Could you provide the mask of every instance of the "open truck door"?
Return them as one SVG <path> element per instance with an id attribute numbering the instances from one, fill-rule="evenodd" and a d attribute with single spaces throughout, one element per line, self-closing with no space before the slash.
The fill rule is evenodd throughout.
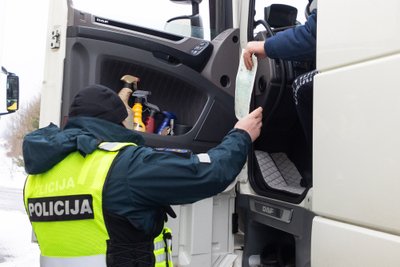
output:
<path id="1" fill-rule="evenodd" d="M 198 6 L 209 4 L 204 1 L 189 1 L 188 12 L 184 11 L 182 15 L 190 14 L 191 5 L 196 14 L 187 17 L 175 18 L 181 14 L 168 14 L 168 18 L 161 21 L 161 28 L 153 28 L 159 15 L 150 13 L 160 8 L 154 5 L 167 4 L 169 9 L 162 9 L 162 15 L 179 6 L 173 1 L 143 1 L 139 4 L 133 0 L 130 7 L 120 6 L 131 11 L 127 13 L 134 22 L 122 21 L 122 12 L 115 18 L 101 15 L 78 9 L 78 4 L 71 1 L 51 1 L 50 6 L 49 37 L 45 70 L 45 81 L 42 93 L 41 106 L 40 125 L 44 126 L 52 122 L 61 126 L 66 122 L 70 103 L 78 90 L 94 83 L 107 86 L 117 92 L 124 87 L 123 76 L 130 75 L 139 78 L 138 89 L 149 92 L 146 101 L 156 106 L 160 110 L 174 115 L 173 135 L 141 132 L 148 146 L 191 149 L 194 153 L 201 153 L 218 144 L 235 123 L 234 106 L 234 85 L 240 53 L 239 30 L 231 27 L 230 19 L 225 23 L 218 22 L 218 29 L 209 26 L 205 29 L 200 29 Z M 173 260 L 180 266 L 224 266 L 223 262 L 232 263 L 236 257 L 232 257 L 234 242 L 232 235 L 232 219 L 234 211 L 234 193 L 234 189 L 218 196 L 188 205 L 173 207 L 178 217 L 167 222 L 173 233 Z M 187 36 L 174 33 L 179 26 L 191 28 Z M 141 25 L 139 21 L 135 21 L 140 14 L 146 14 L 144 18 L 150 20 L 150 24 Z M 209 8 L 215 13 L 219 8 L 214 3 Z M 206 38 L 200 38 L 198 32 L 207 32 Z M 217 25 L 214 14 L 214 22 L 207 25 Z M 231 4 L 226 7 L 232 11 Z M 114 8 L 117 3 L 110 3 Z M 175 31 L 164 31 L 169 28 Z M 145 106 L 142 111 L 147 112 Z"/>

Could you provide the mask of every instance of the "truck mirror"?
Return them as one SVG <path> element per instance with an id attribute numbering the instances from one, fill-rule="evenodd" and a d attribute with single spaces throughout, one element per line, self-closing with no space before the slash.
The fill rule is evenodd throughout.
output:
<path id="1" fill-rule="evenodd" d="M 9 72 L 3 67 L 1 67 L 2 73 L 2 74 L 6 75 L 5 87 L 6 89 L 6 108 L 8 113 L 0 114 L 2 115 L 14 112 L 19 109 L 19 78 L 16 74 Z"/>
<path id="2" fill-rule="evenodd" d="M 296 8 L 292 6 L 281 4 L 273 4 L 269 6 L 264 8 L 264 19 L 271 27 L 276 28 L 284 27 L 293 26 L 296 24 L 297 20 L 297 8 Z"/>
<path id="3" fill-rule="evenodd" d="M 190 23 L 190 27 L 189 32 L 187 32 L 187 28 L 183 28 L 184 30 L 180 32 L 176 30 L 176 32 L 181 34 L 185 36 L 189 36 L 199 38 L 204 38 L 203 26 L 202 19 L 199 13 L 199 4 L 203 1 L 201 0 L 169 0 L 175 3 L 182 4 L 191 4 L 192 6 L 192 14 L 190 15 L 184 15 L 172 18 L 167 21 L 167 25 L 173 30 L 174 29 L 179 29 L 183 23 L 184 24 L 186 20 Z M 171 27 L 170 23 L 176 21 L 181 21 L 181 25 L 178 24 Z"/>

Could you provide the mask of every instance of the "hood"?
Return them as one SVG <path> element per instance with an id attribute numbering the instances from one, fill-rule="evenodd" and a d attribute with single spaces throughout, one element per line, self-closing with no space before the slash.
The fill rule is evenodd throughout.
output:
<path id="1" fill-rule="evenodd" d="M 72 152 L 79 151 L 84 156 L 91 153 L 96 150 L 98 145 L 102 142 L 131 142 L 141 146 L 145 141 L 140 135 L 117 124 L 106 121 L 101 119 L 89 117 L 75 117 L 69 119 L 63 130 L 51 123 L 48 127 L 41 128 L 26 135 L 23 141 L 23 154 L 26 172 L 29 174 L 37 174 L 45 172 L 61 161 Z"/>

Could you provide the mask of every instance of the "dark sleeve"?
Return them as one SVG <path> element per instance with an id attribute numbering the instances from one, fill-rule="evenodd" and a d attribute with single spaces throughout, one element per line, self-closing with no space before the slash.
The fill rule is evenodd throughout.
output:
<path id="1" fill-rule="evenodd" d="M 157 207 L 161 205 L 174 205 L 191 203 L 212 196 L 221 192 L 234 180 L 241 170 L 246 161 L 248 152 L 251 144 L 251 139 L 247 132 L 237 129 L 233 129 L 227 135 L 220 144 L 203 155 L 193 154 L 191 155 L 167 152 L 155 151 L 154 149 L 146 147 L 131 148 L 123 153 L 116 162 L 110 174 L 114 177 L 110 177 L 118 183 L 118 180 L 127 184 L 123 191 L 129 192 L 131 199 L 131 203 L 142 206 L 152 207 Z M 112 180 L 110 182 L 109 190 L 113 189 Z M 209 162 L 207 162 L 207 154 L 209 157 Z"/>
<path id="2" fill-rule="evenodd" d="M 268 38 L 264 44 L 264 48 L 268 57 L 275 59 L 291 60 L 302 61 L 311 61 L 315 60 L 316 56 L 316 14 L 314 11 L 308 18 L 305 24 L 301 25 L 279 32 L 275 36 Z"/>

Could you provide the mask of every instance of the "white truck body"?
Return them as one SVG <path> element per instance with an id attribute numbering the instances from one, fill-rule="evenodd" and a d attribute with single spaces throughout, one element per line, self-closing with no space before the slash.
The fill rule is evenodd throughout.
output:
<path id="1" fill-rule="evenodd" d="M 400 215 L 396 204 L 400 202 L 400 173 L 400 156 L 395 149 L 399 147 L 400 121 L 396 118 L 400 111 L 398 86 L 400 81 L 397 72 L 400 66 L 400 37 L 396 34 L 400 29 L 400 22 L 396 14 L 399 10 L 399 1 L 372 1 L 365 3 L 358 1 L 320 1 L 318 6 L 317 65 L 320 72 L 315 81 L 314 97 L 314 181 L 312 201 L 312 210 L 317 216 L 313 219 L 312 234 L 312 266 L 399 266 L 400 236 Z"/>

